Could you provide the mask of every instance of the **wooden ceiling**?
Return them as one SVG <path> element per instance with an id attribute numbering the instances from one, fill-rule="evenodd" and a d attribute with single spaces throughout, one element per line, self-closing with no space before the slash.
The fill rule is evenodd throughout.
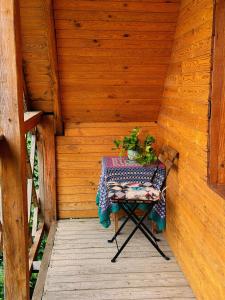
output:
<path id="1" fill-rule="evenodd" d="M 53 6 L 54 20 L 56 37 L 58 70 L 62 115 L 64 120 L 80 122 L 153 121 L 157 120 L 165 78 L 170 57 L 179 6 L 179 0 L 147 0 L 143 1 L 133 0 L 126 1 L 114 0 L 95 1 L 83 0 L 53 0 Z M 49 14 L 46 14 L 46 0 L 33 0 L 29 1 L 21 0 L 22 39 L 25 77 L 33 108 L 49 112 L 54 111 L 55 83 L 55 77 L 54 63 L 52 63 L 52 45 L 49 39 Z"/>

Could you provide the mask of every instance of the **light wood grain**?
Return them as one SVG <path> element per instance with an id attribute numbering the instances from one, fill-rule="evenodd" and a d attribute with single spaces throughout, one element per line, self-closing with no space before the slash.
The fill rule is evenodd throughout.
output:
<path id="1" fill-rule="evenodd" d="M 164 95 L 159 116 L 159 130 L 160 144 L 167 144 L 177 149 L 180 155 L 177 169 L 172 171 L 168 179 L 167 202 L 167 238 L 198 299 L 223 299 L 225 294 L 224 275 L 219 269 L 224 269 L 225 256 L 222 244 L 225 239 L 224 215 L 225 211 L 224 200 L 209 188 L 207 184 L 207 175 L 208 101 L 210 93 L 210 82 L 207 78 L 211 70 L 211 65 L 212 11 L 212 2 L 207 0 L 197 1 L 182 0 L 181 4 L 171 61 L 165 83 Z M 217 160 L 217 154 L 213 158 Z M 218 90 L 222 91 L 221 85 Z"/>
<path id="2" fill-rule="evenodd" d="M 28 254 L 28 229 L 27 206 L 26 179 L 26 161 L 23 104 L 23 90 L 22 61 L 20 35 L 20 19 L 18 1 L 1 0 L 0 5 L 0 47 L 1 51 L 0 60 L 0 105 L 1 113 L 0 122 L 1 134 L 5 135 L 1 145 L 1 154 L 2 168 L 1 172 L 2 206 L 3 233 L 4 281 L 4 298 L 8 300 L 12 299 L 16 299 L 20 300 L 29 299 L 29 277 Z"/>
<path id="3" fill-rule="evenodd" d="M 55 24 L 59 65 L 59 72 L 62 95 L 62 113 L 65 121 L 95 122 L 130 121 L 155 121 L 158 115 L 163 85 L 170 56 L 178 12 L 179 2 L 173 2 L 167 3 L 161 0 L 151 1 L 133 1 L 128 3 L 103 1 L 78 1 L 74 2 L 66 1 L 54 1 L 54 8 Z M 149 99 L 148 105 L 137 103 L 136 99 L 145 99 Z M 158 64 L 157 68 L 151 70 L 152 64 Z M 150 70 L 146 72 L 146 64 L 150 65 Z M 109 73 L 109 70 L 116 70 L 121 72 Z M 118 101 L 112 100 L 119 97 Z"/>
<path id="4" fill-rule="evenodd" d="M 86 299 L 89 297 L 97 299 L 187 299 L 195 299 L 193 294 L 175 260 L 165 240 L 160 235 L 162 247 L 171 258 L 171 261 L 165 261 L 154 249 L 140 232 L 136 234 L 122 254 L 120 258 L 116 264 L 112 264 L 110 260 L 116 250 L 115 244 L 108 244 L 107 240 L 113 233 L 112 227 L 108 230 L 102 228 L 96 219 L 84 219 L 82 220 L 71 220 L 59 221 L 44 290 L 43 299 L 60 299 L 61 296 L 67 299 Z M 134 226 L 129 222 L 124 232 L 119 238 L 119 243 L 121 243 L 125 236 Z M 69 248 L 67 241 L 71 243 Z"/>
<path id="5" fill-rule="evenodd" d="M 40 188 L 39 188 L 42 213 L 44 217 L 47 228 L 51 228 L 50 227 L 51 222 L 56 220 L 57 216 L 56 215 L 56 172 L 55 149 L 55 134 L 54 120 L 53 116 L 47 115 L 42 118 L 42 122 L 37 126 L 39 137 L 37 145 L 38 149 L 38 164 L 39 172 Z"/>
<path id="6" fill-rule="evenodd" d="M 97 217 L 97 208 L 95 200 L 101 172 L 101 161 L 103 156 L 112 155 L 118 156 L 118 151 L 112 150 L 114 146 L 113 140 L 128 134 L 133 128 L 138 126 L 142 128 L 141 138 L 148 133 L 153 135 L 157 138 L 157 124 L 150 122 L 134 122 L 120 123 L 116 122 L 92 123 L 73 123 L 69 122 L 65 124 L 65 136 L 56 138 L 57 145 L 56 147 L 57 169 L 57 194 L 58 200 L 57 205 L 60 218 L 77 217 Z"/>

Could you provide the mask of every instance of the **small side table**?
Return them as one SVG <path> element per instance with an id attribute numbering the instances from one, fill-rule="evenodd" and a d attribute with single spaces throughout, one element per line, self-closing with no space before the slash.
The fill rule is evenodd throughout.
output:
<path id="1" fill-rule="evenodd" d="M 111 223 L 110 218 L 110 214 L 114 212 L 114 217 L 115 225 L 118 229 L 118 213 L 120 209 L 119 204 L 113 203 L 108 199 L 107 192 L 107 182 L 112 181 L 120 182 L 139 183 L 143 183 L 151 181 L 151 179 L 157 168 L 158 163 L 156 164 L 152 164 L 147 166 L 143 166 L 133 161 L 129 161 L 127 157 L 103 157 L 102 162 L 102 172 L 96 200 L 98 207 L 98 214 L 100 219 L 100 223 L 106 228 L 110 226 Z M 155 222 L 159 231 L 163 231 L 165 229 L 166 219 L 166 207 L 165 200 L 162 199 L 157 205 L 155 205 L 149 217 L 151 220 Z M 153 182 L 155 187 L 159 189 L 163 183 L 166 175 L 165 165 L 161 164 L 159 166 Z M 146 210 L 146 204 L 140 204 L 140 210 Z"/>

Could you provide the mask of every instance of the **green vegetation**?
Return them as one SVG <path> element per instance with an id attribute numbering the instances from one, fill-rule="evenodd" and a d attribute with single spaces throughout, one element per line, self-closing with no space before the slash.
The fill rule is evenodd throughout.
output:
<path id="1" fill-rule="evenodd" d="M 136 158 L 136 160 L 139 164 L 144 165 L 146 165 L 155 162 L 157 159 L 157 155 L 156 157 L 155 151 L 152 146 L 152 145 L 155 141 L 155 139 L 153 136 L 147 135 L 147 136 L 144 141 L 143 145 L 141 145 L 139 152 Z"/>
<path id="2" fill-rule="evenodd" d="M 120 155 L 124 155 L 128 150 L 133 150 L 137 152 L 137 155 L 135 159 L 138 163 L 142 165 L 146 165 L 154 162 L 158 159 L 157 158 L 155 151 L 152 145 L 154 144 L 155 140 L 154 136 L 148 135 L 146 136 L 143 143 L 140 142 L 139 135 L 142 129 L 138 128 L 133 128 L 129 136 L 125 136 L 122 140 L 114 140 L 114 145 L 115 143 L 116 149 L 120 149 Z"/>
<path id="3" fill-rule="evenodd" d="M 124 140 L 114 140 L 114 143 L 116 147 L 116 149 L 120 149 L 120 155 L 124 155 L 125 154 L 127 150 L 139 151 L 140 147 L 140 142 L 138 136 L 140 132 L 140 128 L 133 128 L 129 136 L 126 136 L 122 139 Z"/>

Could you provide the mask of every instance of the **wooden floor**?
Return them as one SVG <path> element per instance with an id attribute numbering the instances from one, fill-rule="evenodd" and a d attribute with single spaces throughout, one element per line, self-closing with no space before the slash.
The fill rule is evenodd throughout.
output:
<path id="1" fill-rule="evenodd" d="M 85 299 L 91 300 L 108 299 L 118 300 L 125 299 L 129 300 L 134 299 L 138 300 L 145 299 L 162 299 L 166 300 L 171 299 L 195 299 L 191 290 L 165 240 L 161 240 L 162 249 L 171 257 L 171 261 L 164 260 L 155 250 L 144 237 L 141 232 L 137 232 L 115 264 L 110 261 L 116 250 L 116 245 L 107 243 L 107 239 L 111 237 L 113 230 L 113 226 L 109 229 L 105 229 L 100 226 L 97 219 L 81 219 L 79 220 L 69 220 L 59 221 L 54 245 L 43 296 L 43 300 L 61 300 L 74 299 L 78 300 Z M 130 223 L 125 231 L 118 239 L 119 245 L 125 237 L 127 230 L 130 230 L 132 225 Z"/>

